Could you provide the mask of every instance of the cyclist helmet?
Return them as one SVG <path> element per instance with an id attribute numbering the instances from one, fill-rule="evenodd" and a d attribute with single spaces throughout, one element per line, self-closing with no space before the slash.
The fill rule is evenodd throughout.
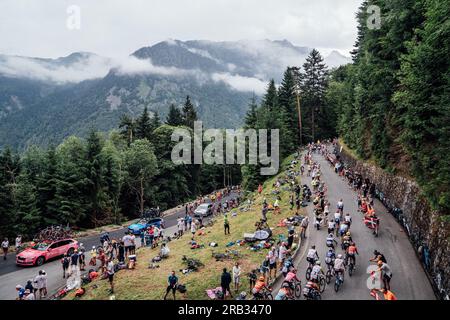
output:
<path id="1" fill-rule="evenodd" d="M 338 258 L 341 259 L 342 259 L 342 254 L 338 254 Z"/>
<path id="2" fill-rule="evenodd" d="M 321 263 L 318 259 L 318 261 L 316 261 L 316 265 L 321 265 Z"/>
<path id="3" fill-rule="evenodd" d="M 284 282 L 282 286 L 284 288 L 290 287 L 288 286 L 290 285 L 286 282 Z"/>
<path id="4" fill-rule="evenodd" d="M 92 245 L 92 249 L 95 249 L 97 247 L 93 246 Z"/>
<path id="5" fill-rule="evenodd" d="M 265 280 L 264 276 L 260 276 L 259 279 L 259 281 L 265 281 Z"/>
<path id="6" fill-rule="evenodd" d="M 244 291 L 240 293 L 240 297 L 241 299 L 245 299 L 247 295 L 248 294 Z"/>

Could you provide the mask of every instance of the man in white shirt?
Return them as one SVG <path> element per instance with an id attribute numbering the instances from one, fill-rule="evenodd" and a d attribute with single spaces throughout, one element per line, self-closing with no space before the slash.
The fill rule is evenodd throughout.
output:
<path id="1" fill-rule="evenodd" d="M 130 253 L 130 252 L 132 244 L 132 239 L 129 233 L 127 232 L 123 238 L 122 239 L 122 240 L 124 244 L 125 251 L 125 255 L 127 256 L 132 253 Z"/>
<path id="2" fill-rule="evenodd" d="M 179 220 L 178 218 L 177 224 L 178 236 L 182 236 L 183 235 L 184 227 L 184 219 L 180 218 Z"/>
<path id="3" fill-rule="evenodd" d="M 114 264 L 111 258 L 110 260 L 109 258 L 107 266 L 107 271 L 108 278 L 110 285 L 110 292 L 111 294 L 114 293 L 114 282 L 113 284 L 114 276 L 114 272 L 115 274 L 114 268 Z"/>

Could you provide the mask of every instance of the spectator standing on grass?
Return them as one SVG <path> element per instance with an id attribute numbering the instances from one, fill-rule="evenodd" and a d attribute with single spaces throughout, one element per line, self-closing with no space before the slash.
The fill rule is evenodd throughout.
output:
<path id="1" fill-rule="evenodd" d="M 131 238 L 132 239 L 129 233 L 127 232 L 125 232 L 125 234 L 122 239 L 122 240 L 124 244 L 125 250 L 125 254 L 127 258 L 130 253 L 132 244 Z"/>
<path id="2" fill-rule="evenodd" d="M 309 219 L 310 218 L 306 217 L 301 221 L 300 228 L 300 238 L 306 238 L 306 231 L 309 224 Z"/>
<path id="3" fill-rule="evenodd" d="M 73 274 L 73 273 L 77 271 L 79 258 L 78 250 L 76 249 L 75 248 L 74 252 L 71 257 L 71 264 L 69 276 Z"/>
<path id="4" fill-rule="evenodd" d="M 294 238 L 294 231 L 292 228 L 290 231 L 289 229 L 288 236 L 287 249 L 291 249 L 291 248 L 293 244 Z"/>
<path id="5" fill-rule="evenodd" d="M 45 271 L 43 270 L 41 270 L 40 273 L 41 277 L 40 279 L 41 283 L 40 296 L 44 298 L 47 296 L 47 275 Z"/>
<path id="6" fill-rule="evenodd" d="M 80 243 L 80 245 L 78 249 L 79 251 L 79 256 L 80 270 L 83 271 L 85 270 L 86 262 L 85 252 L 86 250 L 83 244 L 84 243 Z"/>
<path id="7" fill-rule="evenodd" d="M 9 243 L 8 238 L 4 238 L 4 240 L 1 245 L 2 246 L 3 254 L 3 259 L 5 260 L 7 259 L 7 255 L 9 246 Z"/>
<path id="8" fill-rule="evenodd" d="M 119 262 L 124 262 L 125 260 L 125 251 L 124 242 L 122 241 L 121 240 L 118 244 L 118 258 Z"/>
<path id="9" fill-rule="evenodd" d="M 106 270 L 107 273 L 110 286 L 110 293 L 113 294 L 114 292 L 114 272 L 115 274 L 114 268 L 114 264 L 112 259 L 107 259 L 108 262 Z"/>
<path id="10" fill-rule="evenodd" d="M 184 229 L 183 228 L 183 219 L 181 218 L 177 220 L 177 224 L 178 236 L 180 236 L 180 238 L 183 234 Z"/>
<path id="11" fill-rule="evenodd" d="M 136 244 L 136 238 L 134 234 L 132 234 L 130 235 L 131 245 L 130 250 L 130 254 L 134 255 L 135 254 Z"/>
<path id="12" fill-rule="evenodd" d="M 238 261 L 237 263 L 236 261 L 235 265 L 232 270 L 233 276 L 233 280 L 235 292 L 238 292 L 240 284 L 241 268 Z"/>
<path id="13" fill-rule="evenodd" d="M 103 274 L 105 270 L 106 264 L 106 258 L 107 260 L 104 250 L 101 250 L 99 253 L 99 259 L 101 264 L 100 267 L 101 273 Z"/>
<path id="14" fill-rule="evenodd" d="M 269 279 L 272 278 L 272 269 L 274 272 L 273 278 L 276 278 L 277 268 L 277 260 L 278 256 L 276 251 L 276 247 L 274 246 L 272 246 L 272 247 L 268 254 L 269 260 Z"/>
<path id="15" fill-rule="evenodd" d="M 34 292 L 33 281 L 31 280 L 27 280 L 27 283 L 25 287 L 25 290 L 28 290 L 26 289 L 30 290 L 31 294 L 32 292 L 34 296 Z"/>
<path id="16" fill-rule="evenodd" d="M 230 296 L 230 298 L 233 298 L 230 288 L 230 285 L 232 281 L 230 273 L 228 272 L 226 268 L 224 268 L 221 277 L 221 285 L 223 296 L 224 301 L 225 299 L 227 291 L 228 292 Z"/>
<path id="17" fill-rule="evenodd" d="M 68 271 L 70 264 L 70 258 L 68 257 L 66 253 L 65 253 L 62 259 L 61 258 L 61 262 L 63 270 L 63 279 L 65 278 L 66 274 Z"/>
<path id="18" fill-rule="evenodd" d="M 230 226 L 227 214 L 225 212 L 224 217 L 224 231 L 225 235 L 230 234 Z"/>
<path id="19" fill-rule="evenodd" d="M 167 295 L 171 290 L 173 294 L 173 298 L 175 301 L 176 288 L 177 290 L 178 282 L 178 277 L 176 277 L 175 272 L 176 271 L 172 271 L 168 278 L 167 284 L 168 284 L 164 298 L 165 301 L 167 296 Z"/>
<path id="20" fill-rule="evenodd" d="M 193 221 L 191 224 L 190 230 L 191 230 L 192 238 L 193 240 L 195 235 L 196 229 L 196 223 Z"/>
<path id="21" fill-rule="evenodd" d="M 186 211 L 186 214 L 184 218 L 184 231 L 188 231 L 188 226 L 189 216 Z"/>

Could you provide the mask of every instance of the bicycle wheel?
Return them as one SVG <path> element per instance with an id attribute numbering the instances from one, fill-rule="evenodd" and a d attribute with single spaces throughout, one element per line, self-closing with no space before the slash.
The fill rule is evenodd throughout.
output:
<path id="1" fill-rule="evenodd" d="M 326 276 L 326 280 L 327 284 L 330 284 L 332 276 L 332 274 L 331 269 L 328 269 Z"/>
<path id="2" fill-rule="evenodd" d="M 310 280 L 312 269 L 313 268 L 309 267 L 308 268 L 306 271 L 306 279 L 309 280 Z"/>
<path id="3" fill-rule="evenodd" d="M 348 273 L 349 271 L 349 276 L 351 277 L 353 273 L 354 269 L 354 267 L 353 263 L 350 263 Z"/>
<path id="4" fill-rule="evenodd" d="M 273 297 L 271 293 L 267 293 L 265 298 L 267 299 L 265 300 L 273 300 Z"/>
<path id="5" fill-rule="evenodd" d="M 336 280 L 334 285 L 334 289 L 336 293 L 339 291 L 340 285 L 340 281 L 338 280 Z"/>
<path id="6" fill-rule="evenodd" d="M 324 277 L 321 277 L 319 283 L 320 288 L 320 292 L 323 293 L 325 290 L 326 286 L 326 282 Z"/>
<path id="7" fill-rule="evenodd" d="M 302 293 L 302 290 L 301 283 L 297 282 L 295 286 L 294 294 L 296 298 L 300 298 Z"/>

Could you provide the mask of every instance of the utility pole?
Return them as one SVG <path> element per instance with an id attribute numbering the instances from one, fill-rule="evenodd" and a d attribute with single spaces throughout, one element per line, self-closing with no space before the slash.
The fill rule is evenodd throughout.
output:
<path id="1" fill-rule="evenodd" d="M 291 71 L 293 75 L 295 83 L 295 89 L 297 101 L 298 124 L 299 128 L 299 143 L 301 147 L 302 145 L 302 121 L 301 114 L 300 95 L 300 80 L 298 76 L 299 68 L 294 66 L 291 70 Z"/>
<path id="2" fill-rule="evenodd" d="M 300 97 L 298 92 L 296 89 L 297 105 L 298 118 L 299 130 L 299 141 L 301 147 L 302 145 L 302 127 L 301 112 L 300 101 Z"/>

